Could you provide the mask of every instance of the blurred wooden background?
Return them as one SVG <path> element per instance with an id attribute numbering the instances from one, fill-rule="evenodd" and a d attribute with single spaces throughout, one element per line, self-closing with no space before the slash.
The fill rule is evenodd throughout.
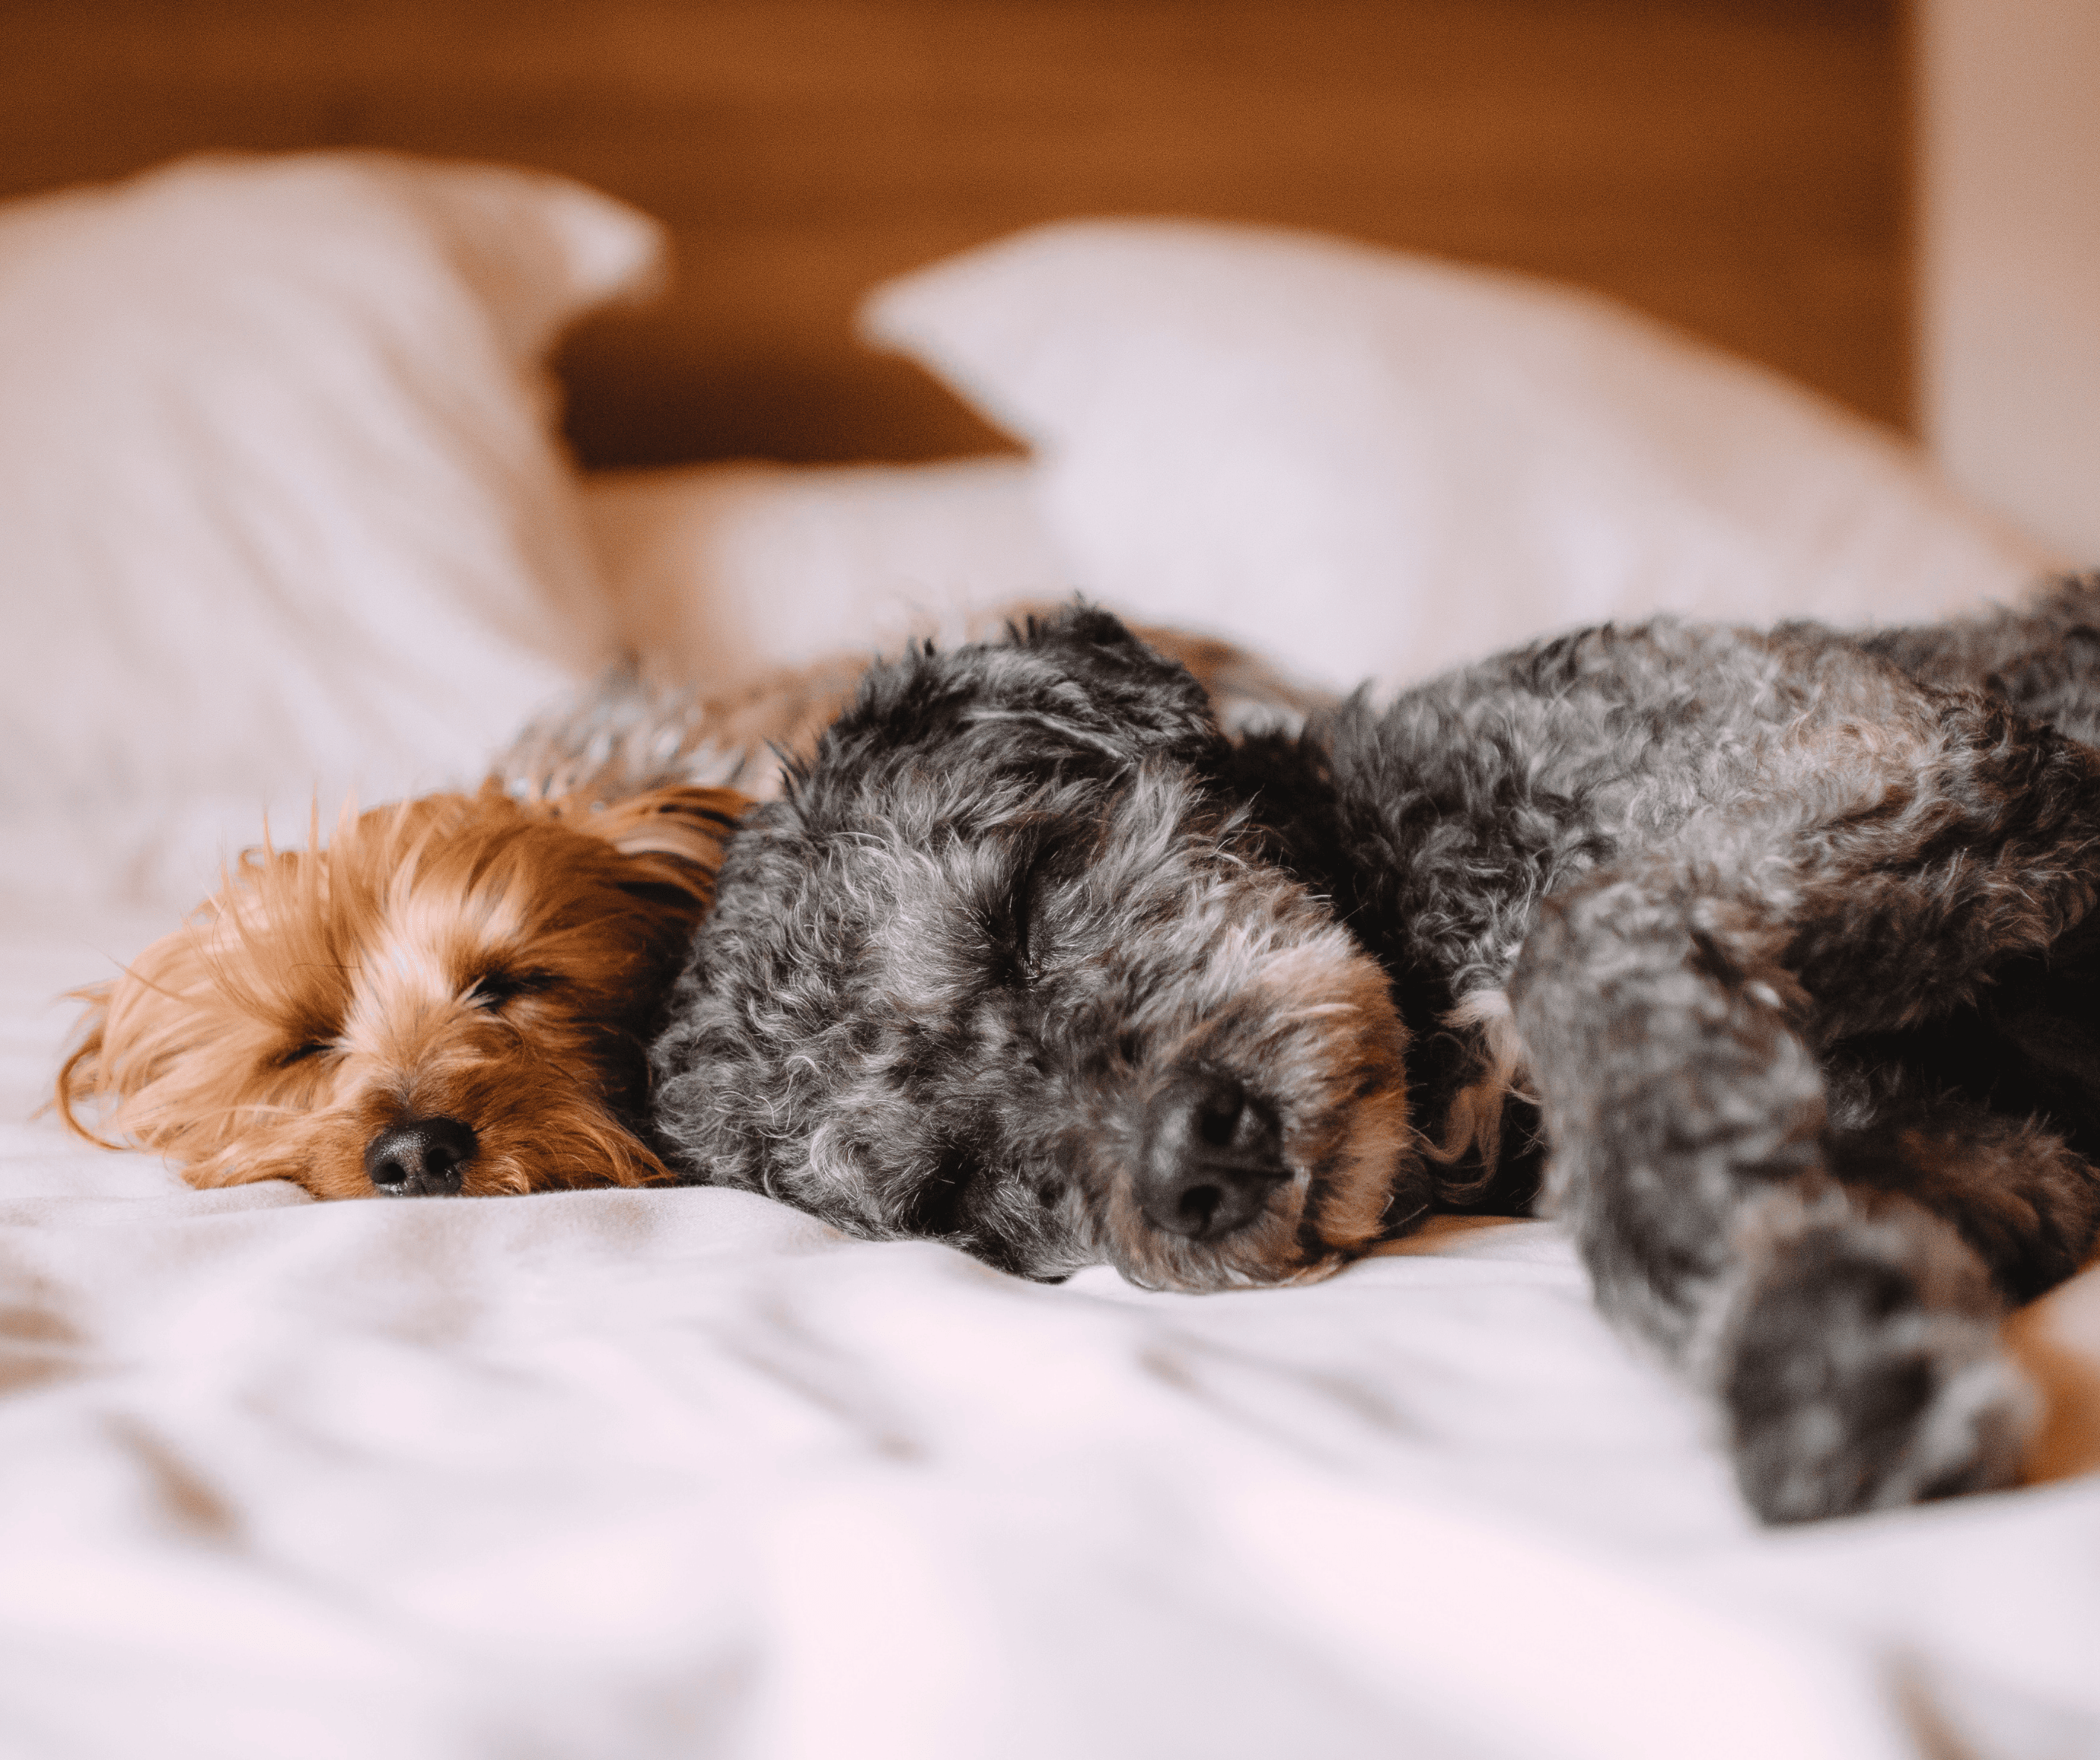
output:
<path id="1" fill-rule="evenodd" d="M 788 461 L 921 458 L 982 450 L 999 440 L 914 369 L 862 353 L 849 322 L 858 294 L 882 277 L 1035 221 L 1083 213 L 1171 213 L 1285 223 L 1581 281 L 1808 381 L 1871 415 L 1904 426 L 1912 419 L 1908 143 L 1901 0 L 0 0 L 0 195 L 121 174 L 191 148 L 369 145 L 533 163 L 582 178 L 668 220 L 678 239 L 678 287 L 654 311 L 594 320 L 566 349 L 571 438 L 594 465 L 759 455 Z"/>

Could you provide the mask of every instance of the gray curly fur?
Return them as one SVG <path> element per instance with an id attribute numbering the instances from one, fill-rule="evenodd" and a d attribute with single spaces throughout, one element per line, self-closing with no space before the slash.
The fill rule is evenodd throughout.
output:
<path id="1" fill-rule="evenodd" d="M 769 1191 L 863 1236 L 943 1237 L 1006 1269 L 1041 1278 L 1105 1260 L 1145 1284 L 1198 1290 L 1323 1275 L 1436 1207 L 1525 1208 L 1539 1185 L 1580 1244 L 1603 1309 L 1715 1396 L 1747 1499 L 1768 1520 L 1799 1520 L 2003 1484 L 2014 1475 L 2030 1401 L 1995 1343 L 2002 1312 L 2076 1269 L 2100 1231 L 2100 577 L 2083 578 L 2014 613 L 1858 638 L 1800 624 L 1765 633 L 1659 622 L 1564 636 L 1445 677 L 1377 711 L 1360 698 L 1291 734 L 1222 738 L 1192 682 L 1101 613 L 1082 609 L 986 645 L 877 668 L 790 791 L 739 832 L 655 1056 L 659 1131 L 684 1176 Z"/>
<path id="2" fill-rule="evenodd" d="M 668 786 L 749 787 L 767 756 L 719 737 L 699 690 L 647 681 L 631 659 L 612 664 L 601 677 L 527 725 L 492 765 L 489 776 L 512 796 L 524 800 L 572 798 L 610 802 Z"/>

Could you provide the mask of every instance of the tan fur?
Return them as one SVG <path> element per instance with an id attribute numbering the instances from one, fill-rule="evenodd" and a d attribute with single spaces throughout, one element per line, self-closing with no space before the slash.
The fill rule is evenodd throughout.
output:
<path id="1" fill-rule="evenodd" d="M 1444 1024 L 1471 1047 L 1474 1058 L 1475 1077 L 1454 1095 L 1447 1110 L 1440 1140 L 1423 1146 L 1431 1158 L 1447 1167 L 1457 1163 L 1470 1151 L 1477 1151 L 1480 1167 L 1492 1171 L 1499 1161 L 1502 1120 L 1509 1098 L 1531 1099 L 1520 1087 L 1527 1057 L 1506 996 L 1499 989 L 1473 992 L 1444 1017 Z"/>
<path id="2" fill-rule="evenodd" d="M 69 1127 L 94 1142 L 160 1152 L 199 1187 L 288 1178 L 321 1198 L 372 1195 L 364 1158 L 376 1134 L 412 1119 L 443 1116 L 470 1126 L 479 1145 L 462 1170 L 461 1191 L 483 1193 L 657 1180 L 664 1169 L 629 1127 L 642 1103 L 646 1037 L 693 929 L 710 905 L 724 839 L 748 801 L 729 790 L 670 786 L 602 805 L 571 797 L 520 803 L 492 783 L 474 795 L 443 794 L 375 809 L 340 825 L 324 849 L 249 850 L 187 924 L 152 946 L 116 981 L 76 993 L 90 1005 L 82 1036 L 58 1078 L 57 1109 Z"/>
<path id="3" fill-rule="evenodd" d="M 1410 1123 L 1404 1061 L 1408 1039 L 1381 970 L 1337 931 L 1332 936 L 1283 950 L 1248 949 L 1229 992 L 1262 999 L 1248 1012 L 1269 1024 L 1263 1049 L 1268 1068 L 1303 1070 L 1293 1089 L 1310 1095 L 1348 1097 L 1345 1104 L 1295 1109 L 1284 1119 L 1288 1162 L 1295 1171 L 1259 1222 L 1215 1243 L 1192 1243 L 1148 1224 L 1127 1181 L 1110 1191 L 1107 1223 L 1115 1262 L 1128 1279 L 1149 1288 L 1209 1290 L 1312 1281 L 1330 1276 L 1370 1249 L 1382 1232 L 1397 1168 L 1418 1152 Z M 1163 1055 L 1170 1063 L 1188 1055 L 1193 1041 Z"/>

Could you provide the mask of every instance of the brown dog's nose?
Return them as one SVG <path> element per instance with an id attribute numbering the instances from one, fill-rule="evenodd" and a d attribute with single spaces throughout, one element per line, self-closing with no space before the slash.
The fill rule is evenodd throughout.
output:
<path id="1" fill-rule="evenodd" d="M 369 1143 L 364 1158 L 364 1169 L 375 1189 L 385 1195 L 448 1195 L 460 1191 L 464 1166 L 474 1156 L 478 1145 L 475 1131 L 462 1121 L 445 1115 L 408 1120 L 382 1130 Z"/>
<path id="2" fill-rule="evenodd" d="M 1273 1189 L 1289 1176 L 1275 1114 L 1233 1078 L 1215 1072 L 1196 1072 L 1177 1078 L 1156 1094 L 1147 1110 L 1137 1189 L 1140 1211 L 1153 1227 L 1198 1241 L 1220 1238 L 1248 1224 L 1262 1211 Z"/>

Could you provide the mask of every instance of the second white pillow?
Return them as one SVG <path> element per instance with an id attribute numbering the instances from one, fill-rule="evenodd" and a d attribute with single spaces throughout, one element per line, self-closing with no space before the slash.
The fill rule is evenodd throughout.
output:
<path id="1" fill-rule="evenodd" d="M 1806 390 L 1586 293 L 1290 232 L 1183 222 L 1092 221 L 1047 227 L 951 259 L 877 289 L 862 316 L 871 338 L 918 358 L 1038 452 L 1046 521 L 1083 588 L 1135 614 L 1233 636 L 1328 684 L 1405 682 L 1555 627 L 1661 611 L 1757 620 L 1803 614 L 1846 624 L 1928 619 L 2016 593 L 2049 562 L 2045 553 L 1960 503 L 1900 441 Z"/>

